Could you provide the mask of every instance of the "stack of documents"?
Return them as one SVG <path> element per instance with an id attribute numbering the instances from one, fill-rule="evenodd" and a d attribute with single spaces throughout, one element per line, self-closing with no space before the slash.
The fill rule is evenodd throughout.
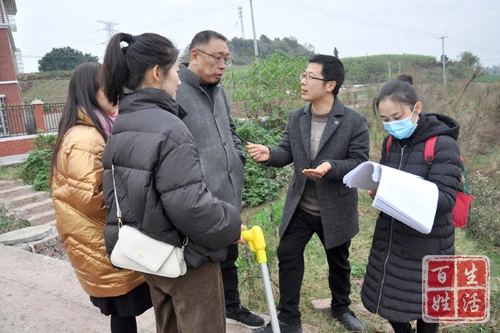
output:
<path id="1" fill-rule="evenodd" d="M 363 163 L 344 176 L 343 181 L 348 187 L 369 190 L 378 189 L 372 205 L 372 206 L 406 224 L 422 233 L 427 234 L 431 231 L 433 224 L 437 207 L 438 195 L 438 187 L 433 183 L 425 180 L 415 175 L 370 161 Z"/>

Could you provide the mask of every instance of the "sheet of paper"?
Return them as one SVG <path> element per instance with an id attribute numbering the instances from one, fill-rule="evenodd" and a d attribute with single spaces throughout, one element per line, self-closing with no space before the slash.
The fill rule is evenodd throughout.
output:
<path id="1" fill-rule="evenodd" d="M 344 176 L 343 181 L 348 187 L 353 188 L 358 188 L 368 190 L 376 189 L 379 185 L 379 172 L 374 172 L 378 169 L 383 166 L 377 163 L 368 161 L 362 163 L 357 167 Z"/>
<path id="2" fill-rule="evenodd" d="M 394 217 L 402 222 L 419 231 L 426 234 L 430 232 L 433 226 L 439 193 L 437 186 L 433 183 L 414 176 L 397 170 L 390 168 L 384 168 L 376 196 L 372 205 L 382 211 Z"/>
<path id="3" fill-rule="evenodd" d="M 382 211 L 415 229 L 423 233 L 429 233 L 433 225 L 437 204 L 438 195 L 439 193 L 436 185 L 417 176 L 400 170 L 381 165 L 374 162 L 368 161 L 361 164 L 345 176 L 343 180 L 346 186 L 369 190 L 377 188 L 377 194 L 375 197 L 372 205 L 376 208 Z"/>

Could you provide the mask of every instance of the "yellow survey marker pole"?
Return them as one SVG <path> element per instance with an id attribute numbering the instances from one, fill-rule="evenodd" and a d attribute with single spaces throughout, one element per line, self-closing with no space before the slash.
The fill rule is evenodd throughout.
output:
<path id="1" fill-rule="evenodd" d="M 269 272 L 267 264 L 267 258 L 265 250 L 266 246 L 264 235 L 262 230 L 259 226 L 255 226 L 248 230 L 242 231 L 242 237 L 246 240 L 249 245 L 251 250 L 255 252 L 257 257 L 257 261 L 260 265 L 262 274 L 262 278 L 264 283 L 266 295 L 271 321 L 272 328 L 274 333 L 280 333 L 279 321 L 278 321 L 270 279 Z"/>

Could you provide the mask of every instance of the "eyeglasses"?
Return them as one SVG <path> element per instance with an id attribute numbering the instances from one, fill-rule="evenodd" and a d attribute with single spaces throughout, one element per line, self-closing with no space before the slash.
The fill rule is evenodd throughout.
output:
<path id="1" fill-rule="evenodd" d="M 306 79 L 308 81 L 313 80 L 311 79 L 318 80 L 328 82 L 333 80 L 326 79 L 322 78 L 315 77 L 310 74 L 311 73 L 305 73 L 305 72 L 300 74 L 300 80 L 302 80 Z"/>
<path id="2" fill-rule="evenodd" d="M 199 49 L 195 49 L 198 51 L 215 59 L 217 64 L 220 65 L 224 64 L 228 67 L 232 64 L 231 60 L 229 58 L 219 57 L 215 56 L 204 51 Z"/>

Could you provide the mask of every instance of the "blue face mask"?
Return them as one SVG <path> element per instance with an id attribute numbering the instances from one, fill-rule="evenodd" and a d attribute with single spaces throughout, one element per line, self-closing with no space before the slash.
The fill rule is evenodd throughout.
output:
<path id="1" fill-rule="evenodd" d="M 411 136 L 415 130 L 418 124 L 413 124 L 411 119 L 415 110 L 415 105 L 411 114 L 409 117 L 402 120 L 398 120 L 389 122 L 383 122 L 384 129 L 390 134 L 398 139 L 403 139 L 407 138 Z"/>

